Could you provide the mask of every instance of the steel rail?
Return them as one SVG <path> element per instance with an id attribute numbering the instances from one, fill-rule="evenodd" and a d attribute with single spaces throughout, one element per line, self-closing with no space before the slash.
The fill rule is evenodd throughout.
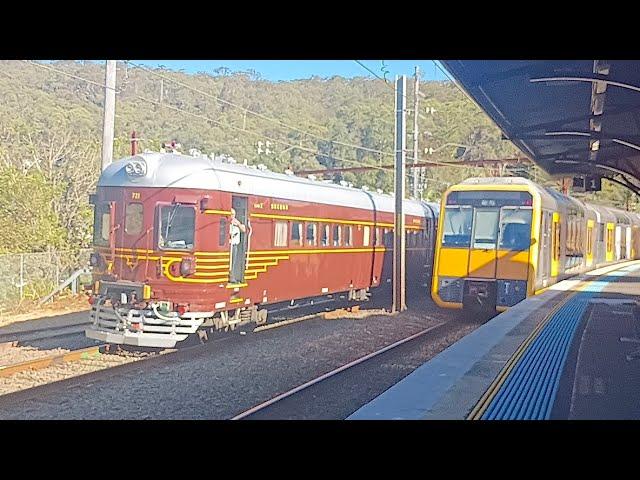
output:
<path id="1" fill-rule="evenodd" d="M 350 368 L 355 366 L 399 346 L 410 341 L 420 337 L 440 327 L 444 326 L 448 322 L 442 322 L 437 324 L 391 344 L 380 349 L 348 363 L 288 391 L 278 395 L 267 401 L 253 407 L 231 418 L 231 420 L 239 420 L 251 415 L 270 406 L 307 388 Z"/>

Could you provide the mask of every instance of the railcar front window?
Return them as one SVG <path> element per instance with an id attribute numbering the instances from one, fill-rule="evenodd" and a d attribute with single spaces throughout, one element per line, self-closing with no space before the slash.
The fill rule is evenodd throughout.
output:
<path id="1" fill-rule="evenodd" d="M 100 203 L 95 206 L 94 219 L 94 245 L 99 246 L 109 246 L 110 228 L 110 203 Z"/>
<path id="2" fill-rule="evenodd" d="M 469 247 L 470 243 L 472 226 L 473 211 L 471 207 L 446 207 L 444 221 L 442 245 L 446 247 Z"/>
<path id="3" fill-rule="evenodd" d="M 528 250 L 531 243 L 531 233 L 532 209 L 519 209 L 503 208 L 500 225 L 500 230 L 499 249 L 504 249 L 508 250 L 521 251 Z"/>
<path id="4" fill-rule="evenodd" d="M 142 233 L 143 223 L 143 205 L 140 203 L 130 203 L 126 206 L 125 223 L 125 231 L 127 234 L 134 235 Z"/>
<path id="5" fill-rule="evenodd" d="M 159 244 L 159 248 L 168 249 L 192 250 L 194 246 L 195 220 L 195 209 L 189 206 L 175 205 L 160 207 Z"/>
<path id="6" fill-rule="evenodd" d="M 496 245 L 498 226 L 498 222 L 500 213 L 498 209 L 476 209 L 475 220 L 475 227 L 473 245 L 473 249 L 495 249 Z"/>

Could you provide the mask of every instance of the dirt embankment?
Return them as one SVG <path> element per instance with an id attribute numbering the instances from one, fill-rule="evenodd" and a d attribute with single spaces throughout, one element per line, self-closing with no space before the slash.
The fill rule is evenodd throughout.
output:
<path id="1" fill-rule="evenodd" d="M 12 311 L 0 311 L 0 327 L 18 322 L 78 312 L 89 310 L 90 306 L 86 294 L 77 294 L 60 297 L 51 302 L 41 305 L 36 302 L 24 302 L 19 308 Z"/>

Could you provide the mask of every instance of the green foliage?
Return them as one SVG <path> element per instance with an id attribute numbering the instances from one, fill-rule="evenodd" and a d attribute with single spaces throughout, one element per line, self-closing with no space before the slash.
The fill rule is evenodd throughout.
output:
<path id="1" fill-rule="evenodd" d="M 40 251 L 45 250 L 49 247 L 59 247 L 63 244 L 64 232 L 52 207 L 51 199 L 60 195 L 61 191 L 49 184 L 44 176 L 40 172 L 21 173 L 16 167 L 2 167 L 0 171 L 0 234 L 0 253 Z"/>
<path id="2" fill-rule="evenodd" d="M 263 164 L 274 171 L 389 165 L 393 164 L 394 134 L 394 94 L 387 83 L 370 77 L 347 79 L 338 77 L 279 82 L 263 81 L 256 72 L 233 72 L 223 67 L 211 75 L 204 73 L 193 75 L 161 69 L 154 71 L 200 91 L 193 91 L 145 71 L 118 63 L 114 159 L 130 155 L 130 134 L 134 129 L 141 139 L 140 149 L 158 150 L 162 142 L 176 139 L 186 152 L 193 147 L 206 154 L 231 155 L 239 162 Z M 0 248 L 15 251 L 39 249 L 59 245 L 72 249 L 90 244 L 92 208 L 86 202 L 99 177 L 104 89 L 21 61 L 0 61 L 0 163 L 4 180 L 12 187 L 1 191 L 3 206 L 16 203 L 11 210 L 0 209 L 0 225 L 4 226 Z M 469 147 L 461 160 L 492 159 L 518 156 L 512 143 L 502 140 L 498 128 L 450 82 L 422 82 L 419 120 L 420 160 L 453 161 L 457 143 Z M 483 169 L 442 167 L 426 169 L 424 198 L 437 201 L 447 186 L 472 176 L 487 175 Z M 334 179 L 389 192 L 393 191 L 393 170 L 375 170 L 337 175 Z M 100 83 L 104 82 L 104 64 L 89 62 L 60 61 L 50 64 L 56 69 Z M 258 153 L 257 141 L 271 141 L 270 153 Z M 407 119 L 410 131 L 414 122 L 411 112 Z M 425 147 L 434 149 L 432 156 L 423 154 Z M 366 149 L 357 149 L 343 144 L 360 145 Z M 236 108 L 224 102 L 231 102 L 243 108 Z M 274 124 L 263 117 L 278 119 Z M 246 112 L 247 108 L 261 116 Z"/>

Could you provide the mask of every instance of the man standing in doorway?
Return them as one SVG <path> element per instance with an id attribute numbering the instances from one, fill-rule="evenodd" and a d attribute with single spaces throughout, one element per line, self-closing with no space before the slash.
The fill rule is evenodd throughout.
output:
<path id="1" fill-rule="evenodd" d="M 230 283 L 239 283 L 242 281 L 243 263 L 241 254 L 243 249 L 242 233 L 246 233 L 246 226 L 239 221 L 236 217 L 236 211 L 232 207 L 231 211 L 230 228 L 231 262 L 231 270 Z"/>

